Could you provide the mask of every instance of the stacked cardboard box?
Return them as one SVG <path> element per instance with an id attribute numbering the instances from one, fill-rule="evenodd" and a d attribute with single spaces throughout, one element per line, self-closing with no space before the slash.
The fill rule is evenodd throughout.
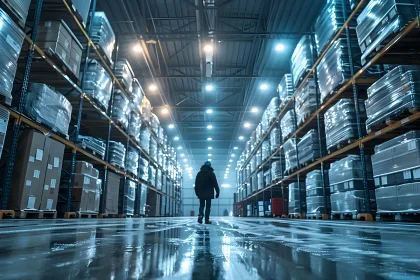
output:
<path id="1" fill-rule="evenodd" d="M 19 138 L 16 160 L 12 180 L 11 196 L 9 200 L 9 208 L 15 210 L 33 210 L 52 211 L 56 209 L 59 185 L 61 176 L 62 163 L 64 151 L 64 145 L 43 135 L 33 130 L 22 132 Z"/>
<path id="2" fill-rule="evenodd" d="M 76 161 L 75 165 L 75 169 L 72 191 L 72 196 L 71 200 L 72 204 L 72 208 L 71 211 L 84 213 L 89 212 L 99 212 L 100 197 L 101 193 L 102 185 L 102 181 L 99 177 L 99 171 L 92 167 L 94 166 L 90 163 L 82 161 Z M 64 197 L 68 193 L 68 189 L 64 187 L 60 187 L 60 193 L 63 193 Z"/>
<path id="3" fill-rule="evenodd" d="M 64 21 L 60 21 L 47 21 L 40 24 L 39 27 L 37 37 L 37 43 L 41 49 L 48 53 L 52 53 L 58 56 L 62 61 L 70 70 L 77 78 L 79 76 L 82 53 L 83 48 L 81 44 Z"/>

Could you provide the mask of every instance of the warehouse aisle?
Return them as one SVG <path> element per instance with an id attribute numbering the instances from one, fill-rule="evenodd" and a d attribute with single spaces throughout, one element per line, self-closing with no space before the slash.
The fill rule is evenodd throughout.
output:
<path id="1" fill-rule="evenodd" d="M 213 226 L 198 225 L 193 218 L 150 219 L 64 220 L 3 220 L 0 224 L 0 263 L 1 279 L 206 279 L 391 279 L 420 279 L 420 252 L 417 247 L 420 236 L 420 226 L 412 224 L 337 222 L 259 219 L 215 218 Z"/>

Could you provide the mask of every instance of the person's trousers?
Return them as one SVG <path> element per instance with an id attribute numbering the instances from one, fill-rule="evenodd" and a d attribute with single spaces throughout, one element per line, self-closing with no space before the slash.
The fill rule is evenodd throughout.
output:
<path id="1" fill-rule="evenodd" d="M 205 219 L 205 220 L 209 220 L 210 213 L 211 209 L 211 199 L 200 199 L 200 205 L 199 212 L 199 216 L 203 217 L 204 215 Z M 205 208 L 205 214 L 204 211 L 204 206 Z"/>

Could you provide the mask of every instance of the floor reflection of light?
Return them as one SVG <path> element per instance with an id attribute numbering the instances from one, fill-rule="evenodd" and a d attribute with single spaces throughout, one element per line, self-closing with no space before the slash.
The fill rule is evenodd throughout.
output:
<path id="1" fill-rule="evenodd" d="M 191 260 L 190 258 L 186 258 L 182 260 L 181 265 L 181 272 L 182 274 L 186 274 L 186 273 L 190 272 L 191 264 Z"/>
<path id="2" fill-rule="evenodd" d="M 222 242 L 226 244 L 230 244 L 231 240 L 232 239 L 228 236 L 224 235 L 222 239 Z"/>

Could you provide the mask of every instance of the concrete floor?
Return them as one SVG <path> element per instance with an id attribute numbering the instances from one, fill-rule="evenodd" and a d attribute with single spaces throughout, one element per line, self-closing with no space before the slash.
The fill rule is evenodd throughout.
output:
<path id="1" fill-rule="evenodd" d="M 195 218 L 169 218 L 165 219 L 120 219 L 44 220 L 0 220 L 0 279 L 241 279 L 400 279 L 420 279 L 420 225 L 412 224 L 291 220 L 232 218 L 213 218 L 214 225 L 198 225 Z"/>

